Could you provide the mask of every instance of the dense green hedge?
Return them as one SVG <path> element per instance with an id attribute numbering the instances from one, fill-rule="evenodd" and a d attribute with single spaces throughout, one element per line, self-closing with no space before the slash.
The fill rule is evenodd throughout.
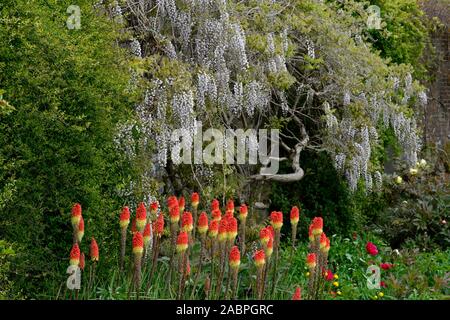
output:
<path id="1" fill-rule="evenodd" d="M 129 116 L 132 95 L 127 92 L 129 80 L 129 67 L 124 52 L 116 44 L 119 33 L 117 26 L 100 13 L 93 11 L 93 0 L 76 1 L 81 8 L 81 29 L 70 30 L 65 26 L 69 14 L 65 12 L 72 1 L 47 1 L 35 0 L 27 1 L 5 0 L 0 3 L 0 87 L 4 92 L 4 98 L 16 109 L 1 118 L 0 173 L 0 192 L 9 196 L 1 197 L 0 235 L 11 243 L 17 251 L 12 267 L 16 288 L 24 288 L 24 294 L 32 296 L 36 292 L 41 290 L 49 276 L 67 266 L 67 261 L 60 259 L 68 255 L 71 241 L 69 212 L 73 202 L 82 203 L 87 227 L 86 236 L 105 237 L 115 215 L 112 209 L 121 206 L 115 194 L 115 188 L 129 180 L 129 168 L 113 146 L 113 134 L 117 121 Z M 96 230 L 89 229 L 93 219 Z"/>

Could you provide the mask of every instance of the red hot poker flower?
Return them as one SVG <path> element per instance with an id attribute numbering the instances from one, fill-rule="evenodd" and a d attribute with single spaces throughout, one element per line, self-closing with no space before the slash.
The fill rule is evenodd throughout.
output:
<path id="1" fill-rule="evenodd" d="M 228 222 L 226 219 L 222 219 L 219 224 L 218 237 L 220 242 L 226 241 L 228 238 L 228 233 L 227 235 L 228 227 Z"/>
<path id="2" fill-rule="evenodd" d="M 275 231 L 272 225 L 270 225 L 266 227 L 267 231 L 268 229 L 270 233 L 272 238 L 274 239 L 275 237 Z"/>
<path id="3" fill-rule="evenodd" d="M 144 246 L 145 244 L 146 248 L 147 246 L 150 242 L 152 234 L 151 231 L 151 223 L 147 223 L 145 226 L 143 233 Z"/>
<path id="4" fill-rule="evenodd" d="M 157 201 L 153 201 L 150 205 L 150 211 L 152 215 L 155 215 L 156 214 L 159 207 L 159 203 Z"/>
<path id="5" fill-rule="evenodd" d="M 257 268 L 261 268 L 265 263 L 265 254 L 263 250 L 258 250 L 254 253 L 253 257 L 255 264 Z"/>
<path id="6" fill-rule="evenodd" d="M 316 236 L 320 235 L 323 231 L 323 219 L 320 217 L 315 217 L 312 222 L 312 233 L 315 237 Z"/>
<path id="7" fill-rule="evenodd" d="M 175 205 L 170 208 L 169 216 L 170 214 L 170 219 L 171 223 L 178 223 L 180 218 L 180 213 L 178 205 Z"/>
<path id="8" fill-rule="evenodd" d="M 309 227 L 308 235 L 310 242 L 314 242 L 314 236 L 312 230 L 313 226 L 312 223 Z"/>
<path id="9" fill-rule="evenodd" d="M 233 217 L 230 217 L 227 221 L 227 232 L 228 240 L 234 242 L 235 238 L 237 237 L 238 231 L 238 226 L 237 219 Z"/>
<path id="10" fill-rule="evenodd" d="M 77 203 L 72 207 L 71 214 L 71 222 L 73 227 L 77 226 L 79 223 L 80 219 L 82 215 L 82 211 L 81 206 L 79 203 Z"/>
<path id="11" fill-rule="evenodd" d="M 75 243 L 72 247 L 70 254 L 70 265 L 74 265 L 78 266 L 79 265 L 80 257 L 80 251 L 79 247 L 77 243 Z"/>
<path id="12" fill-rule="evenodd" d="M 193 230 L 193 218 L 191 212 L 187 212 L 187 211 L 183 213 L 182 218 L 182 227 L 183 231 L 190 232 Z"/>
<path id="13" fill-rule="evenodd" d="M 136 234 L 134 233 L 138 232 L 136 226 L 136 218 L 133 218 L 131 226 L 131 230 L 132 234 Z"/>
<path id="14" fill-rule="evenodd" d="M 154 233 L 159 237 L 161 237 L 164 229 L 164 217 L 162 213 L 160 213 L 157 218 L 154 224 Z"/>
<path id="15" fill-rule="evenodd" d="M 129 226 L 130 218 L 130 212 L 128 207 L 126 205 L 122 210 L 121 214 L 120 215 L 120 224 L 121 228 L 127 228 L 128 224 Z"/>
<path id="16" fill-rule="evenodd" d="M 84 235 L 84 220 L 82 216 L 81 215 L 80 220 L 78 225 L 77 234 L 77 238 L 78 242 L 81 242 Z"/>
<path id="17" fill-rule="evenodd" d="M 174 196 L 170 196 L 167 201 L 167 204 L 170 212 L 172 208 L 176 206 L 176 207 L 180 206 L 178 204 L 178 199 Z"/>
<path id="18" fill-rule="evenodd" d="M 94 237 L 92 237 L 90 247 L 90 253 L 91 261 L 99 262 L 99 250 L 98 245 Z"/>
<path id="19" fill-rule="evenodd" d="M 221 211 L 218 209 L 214 209 L 211 214 L 212 215 L 212 219 L 215 221 L 220 221 L 221 219 Z"/>
<path id="20" fill-rule="evenodd" d="M 211 209 L 212 211 L 217 210 L 219 209 L 220 205 L 219 201 L 217 199 L 213 199 L 211 203 Z"/>
<path id="21" fill-rule="evenodd" d="M 263 246 L 266 246 L 269 241 L 271 237 L 271 233 L 269 229 L 265 228 L 262 228 L 260 231 L 260 240 Z"/>
<path id="22" fill-rule="evenodd" d="M 297 225 L 299 221 L 299 208 L 296 206 L 295 206 L 291 209 L 290 216 L 290 221 L 292 225 Z"/>
<path id="23" fill-rule="evenodd" d="M 267 258 L 270 258 L 273 252 L 273 239 L 274 238 L 270 237 L 265 248 L 265 251 Z"/>
<path id="24" fill-rule="evenodd" d="M 214 238 L 216 238 L 218 234 L 219 224 L 219 222 L 215 220 L 212 220 L 209 227 L 209 237 Z"/>
<path id="25" fill-rule="evenodd" d="M 271 224 L 275 230 L 280 230 L 283 224 L 283 216 L 282 212 L 279 212 L 273 211 L 270 216 Z"/>
<path id="26" fill-rule="evenodd" d="M 79 268 L 82 270 L 84 270 L 85 266 L 85 257 L 84 253 L 81 253 L 79 263 Z"/>
<path id="27" fill-rule="evenodd" d="M 229 264 L 232 269 L 238 269 L 240 265 L 241 262 L 240 257 L 240 252 L 237 246 L 233 246 L 230 252 L 229 257 Z"/>
<path id="28" fill-rule="evenodd" d="M 188 246 L 188 236 L 187 232 L 183 231 L 181 231 L 178 236 L 177 241 L 176 248 L 178 253 L 184 252 L 187 250 Z"/>
<path id="29" fill-rule="evenodd" d="M 326 248 L 327 243 L 326 239 L 327 240 L 326 234 L 322 232 L 320 236 L 320 250 L 322 250 Z"/>
<path id="30" fill-rule="evenodd" d="M 297 287 L 293 295 L 292 300 L 301 300 L 301 288 L 299 287 Z"/>
<path id="31" fill-rule="evenodd" d="M 180 213 L 184 212 L 185 206 L 185 198 L 182 196 L 181 196 L 178 201 L 178 205 L 179 207 Z"/>
<path id="32" fill-rule="evenodd" d="M 208 230 L 208 218 L 206 212 L 202 212 L 199 217 L 198 220 L 197 227 L 199 234 L 203 234 L 204 236 Z"/>
<path id="33" fill-rule="evenodd" d="M 136 232 L 133 237 L 132 242 L 133 253 L 136 255 L 142 255 L 143 252 L 144 242 L 142 234 L 140 232 Z"/>
<path id="34" fill-rule="evenodd" d="M 373 256 L 376 256 L 378 254 L 378 250 L 376 246 L 371 242 L 368 242 L 366 246 L 366 249 L 367 253 Z"/>
<path id="35" fill-rule="evenodd" d="M 234 208 L 235 210 L 234 201 L 231 199 L 229 199 L 227 203 L 226 209 L 227 211 L 231 211 L 232 214 L 234 214 Z"/>
<path id="36" fill-rule="evenodd" d="M 241 221 L 245 221 L 248 215 L 248 209 L 246 205 L 244 204 L 243 203 L 240 207 L 240 211 L 238 216 Z"/>
<path id="37" fill-rule="evenodd" d="M 197 192 L 193 192 L 195 193 L 192 193 L 191 198 L 192 207 L 195 208 L 197 208 L 199 204 L 199 194 Z"/>
<path id="38" fill-rule="evenodd" d="M 146 210 L 145 206 L 143 202 L 141 202 L 138 207 L 136 211 L 136 227 L 139 232 L 141 232 L 144 230 L 146 222 L 147 217 L 146 214 Z"/>
<path id="39" fill-rule="evenodd" d="M 314 269 L 316 265 L 316 257 L 315 253 L 310 253 L 307 255 L 306 264 L 307 265 L 309 269 Z"/>

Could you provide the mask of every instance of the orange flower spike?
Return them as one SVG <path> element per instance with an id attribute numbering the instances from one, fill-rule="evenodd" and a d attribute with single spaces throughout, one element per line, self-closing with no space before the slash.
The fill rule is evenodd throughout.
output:
<path id="1" fill-rule="evenodd" d="M 328 253 L 330 249 L 330 239 L 328 238 L 327 237 L 325 241 L 326 241 L 324 248 L 320 250 L 324 253 Z"/>
<path id="2" fill-rule="evenodd" d="M 296 206 L 295 206 L 291 209 L 290 216 L 290 221 L 292 225 L 297 225 L 299 221 L 299 208 Z"/>
<path id="3" fill-rule="evenodd" d="M 189 277 L 191 273 L 191 270 L 190 261 L 191 260 L 187 259 L 186 268 L 186 277 Z"/>
<path id="4" fill-rule="evenodd" d="M 144 246 L 144 242 L 142 234 L 140 232 L 136 232 L 133 237 L 132 242 L 133 253 L 136 255 L 142 255 Z"/>
<path id="5" fill-rule="evenodd" d="M 151 223 L 147 223 L 145 226 L 143 234 L 144 245 L 147 247 L 150 242 L 152 234 L 151 233 Z"/>
<path id="6" fill-rule="evenodd" d="M 91 261 L 99 262 L 99 250 L 98 245 L 94 237 L 92 237 L 90 247 L 90 253 Z"/>
<path id="7" fill-rule="evenodd" d="M 191 198 L 191 203 L 193 208 L 197 208 L 199 204 L 199 194 L 197 192 L 193 192 L 195 193 L 192 193 Z"/>
<path id="8" fill-rule="evenodd" d="M 212 214 L 212 219 L 219 222 L 222 218 L 221 217 L 221 211 L 218 209 L 216 209 L 212 211 L 211 216 Z"/>
<path id="9" fill-rule="evenodd" d="M 79 223 L 82 215 L 82 211 L 81 206 L 79 203 L 77 203 L 72 207 L 71 214 L 71 222 L 73 227 L 78 226 Z"/>
<path id="10" fill-rule="evenodd" d="M 133 218 L 131 226 L 131 231 L 133 235 L 137 232 L 138 232 L 136 226 L 136 218 Z"/>
<path id="11" fill-rule="evenodd" d="M 130 222 L 130 212 L 128 207 L 126 205 L 122 210 L 121 214 L 120 215 L 120 227 L 123 228 L 127 228 Z"/>
<path id="12" fill-rule="evenodd" d="M 229 262 L 230 268 L 235 269 L 235 270 L 239 268 L 241 262 L 240 257 L 240 252 L 237 246 L 233 246 L 230 252 L 229 257 Z"/>
<path id="13" fill-rule="evenodd" d="M 272 236 L 270 230 L 266 228 L 262 228 L 260 231 L 260 235 L 259 233 L 261 243 L 264 247 L 266 246 Z"/>
<path id="14" fill-rule="evenodd" d="M 220 206 L 220 204 L 218 200 L 217 199 L 213 199 L 211 203 L 211 211 L 218 210 Z"/>
<path id="15" fill-rule="evenodd" d="M 310 253 L 307 255 L 306 264 L 310 270 L 315 268 L 316 266 L 316 257 L 315 253 Z"/>
<path id="16" fill-rule="evenodd" d="M 78 266 L 80 261 L 80 251 L 79 247 L 77 243 L 75 243 L 72 247 L 70 254 L 70 265 L 74 265 Z"/>
<path id="17" fill-rule="evenodd" d="M 178 204 L 178 199 L 174 196 L 170 196 L 167 200 L 167 206 L 168 204 L 169 212 L 170 212 L 172 208 L 176 206 L 176 207 L 180 206 Z"/>
<path id="18" fill-rule="evenodd" d="M 322 252 L 325 248 L 327 244 L 327 239 L 326 234 L 322 232 L 320 236 L 320 249 Z"/>
<path id="19" fill-rule="evenodd" d="M 308 235 L 310 242 L 313 242 L 314 240 L 314 236 L 312 231 L 313 227 L 312 223 L 309 227 Z"/>
<path id="20" fill-rule="evenodd" d="M 159 203 L 157 201 L 153 201 L 150 205 L 150 212 L 152 215 L 156 215 L 159 207 Z"/>
<path id="21" fill-rule="evenodd" d="M 141 232 L 144 230 L 146 222 L 147 217 L 146 213 L 146 209 L 144 204 L 145 203 L 141 202 L 138 207 L 136 211 L 136 227 L 139 232 Z"/>
<path id="22" fill-rule="evenodd" d="M 292 300 L 301 300 L 301 288 L 299 287 L 297 287 L 292 298 Z"/>
<path id="23" fill-rule="evenodd" d="M 183 231 L 181 231 L 178 236 L 177 240 L 176 247 L 178 253 L 181 253 L 186 251 L 188 247 L 188 236 L 187 232 Z"/>
<path id="24" fill-rule="evenodd" d="M 238 226 L 237 219 L 233 217 L 230 217 L 227 221 L 227 236 L 230 241 L 234 242 L 238 234 Z"/>
<path id="25" fill-rule="evenodd" d="M 193 229 L 193 218 L 191 212 L 184 212 L 182 216 L 182 230 L 187 232 L 190 233 Z"/>
<path id="26" fill-rule="evenodd" d="M 238 216 L 241 222 L 245 221 L 247 219 L 248 213 L 248 209 L 246 205 L 244 204 L 243 203 L 240 207 L 239 214 Z"/>
<path id="27" fill-rule="evenodd" d="M 178 200 L 178 202 L 179 210 L 180 214 L 184 212 L 185 208 L 185 199 L 182 195 Z"/>
<path id="28" fill-rule="evenodd" d="M 164 229 L 164 217 L 162 213 L 160 213 L 157 218 L 154 224 L 153 225 L 154 229 L 154 233 L 159 237 L 161 237 L 163 233 Z"/>
<path id="29" fill-rule="evenodd" d="M 283 216 L 282 212 L 279 212 L 273 211 L 270 216 L 271 224 L 275 230 L 280 230 L 283 224 Z"/>
<path id="30" fill-rule="evenodd" d="M 218 237 L 219 241 L 222 242 L 226 241 L 228 238 L 228 224 L 227 220 L 223 219 L 222 219 L 219 224 Z"/>
<path id="31" fill-rule="evenodd" d="M 81 215 L 79 222 L 77 232 L 77 236 L 78 242 L 81 242 L 84 235 L 84 220 L 82 216 Z"/>
<path id="32" fill-rule="evenodd" d="M 197 229 L 199 233 L 199 234 L 204 235 L 208 230 L 208 218 L 206 212 L 202 212 L 198 218 Z"/>
<path id="33" fill-rule="evenodd" d="M 84 253 L 81 253 L 79 263 L 79 268 L 82 270 L 84 270 L 85 266 L 85 257 Z"/>
<path id="34" fill-rule="evenodd" d="M 171 207 L 170 212 L 170 219 L 171 223 L 178 223 L 180 219 L 180 211 L 178 205 L 175 205 Z"/>
<path id="35" fill-rule="evenodd" d="M 257 250 L 254 254 L 253 256 L 254 262 L 257 268 L 260 268 L 264 266 L 265 262 L 265 254 L 263 250 Z"/>
<path id="36" fill-rule="evenodd" d="M 273 239 L 274 238 L 270 237 L 265 248 L 265 253 L 268 259 L 269 258 L 270 258 L 273 252 Z"/>
<path id="37" fill-rule="evenodd" d="M 212 220 L 209 227 L 209 237 L 212 238 L 216 238 L 218 234 L 219 224 L 219 222 L 215 220 Z"/>
<path id="38" fill-rule="evenodd" d="M 234 205 L 234 201 L 231 199 L 229 199 L 227 203 L 226 209 L 227 211 L 231 211 L 232 214 L 234 214 L 235 207 Z"/>
<path id="39" fill-rule="evenodd" d="M 315 217 L 312 222 L 312 233 L 315 237 L 316 236 L 320 235 L 323 231 L 323 219 L 320 217 Z"/>
<path id="40" fill-rule="evenodd" d="M 270 232 L 271 237 L 274 239 L 275 237 L 275 231 L 273 227 L 271 226 L 273 225 L 270 225 L 265 228 Z"/>

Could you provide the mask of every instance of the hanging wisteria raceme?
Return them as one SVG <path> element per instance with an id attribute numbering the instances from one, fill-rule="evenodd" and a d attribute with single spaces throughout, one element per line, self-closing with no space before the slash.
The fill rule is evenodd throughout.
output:
<path id="1" fill-rule="evenodd" d="M 133 36 L 130 40 L 130 51 L 144 63 L 147 72 L 143 73 L 146 90 L 141 103 L 136 107 L 137 121 L 118 125 L 116 142 L 130 158 L 136 157 L 136 148 L 147 147 L 152 141 L 156 146 L 150 161 L 158 168 L 155 172 L 162 172 L 170 160 L 177 164 L 181 159 L 172 159 L 173 149 L 181 145 L 171 143 L 171 133 L 176 129 L 182 129 L 186 143 L 191 146 L 199 122 L 215 128 L 264 128 L 275 119 L 297 125 L 297 131 L 283 132 L 283 138 L 296 145 L 283 144 L 296 174 L 290 176 L 276 175 L 268 179 L 279 181 L 295 181 L 302 178 L 301 164 L 294 161 L 311 140 L 329 152 L 336 168 L 347 180 L 352 190 L 356 190 L 359 182 L 363 183 L 368 191 L 380 189 L 382 169 L 372 163 L 372 149 L 378 145 L 380 127 L 391 128 L 403 149 L 403 158 L 409 164 L 415 164 L 421 145 L 416 122 L 410 110 L 427 105 L 427 94 L 412 77 L 408 68 L 388 64 L 371 52 L 364 39 L 366 24 L 361 20 L 350 29 L 345 25 L 345 11 L 336 13 L 342 16 L 342 24 L 333 24 L 319 15 L 309 15 L 310 29 L 299 26 L 305 12 L 299 11 L 295 5 L 287 1 L 262 0 L 257 2 L 214 0 L 127 0 L 121 9 L 116 3 L 112 11 L 116 17 L 126 11 Z M 201 166 L 192 171 L 197 180 L 212 176 L 211 168 Z M 311 0 L 306 0 L 305 6 L 313 4 L 325 12 L 332 4 Z M 252 151 L 258 150 L 258 145 L 252 140 L 247 143 Z M 136 142 L 132 132 L 137 132 L 142 141 Z M 304 125 L 312 121 L 312 130 Z M 262 180 L 268 177 L 252 176 Z"/>

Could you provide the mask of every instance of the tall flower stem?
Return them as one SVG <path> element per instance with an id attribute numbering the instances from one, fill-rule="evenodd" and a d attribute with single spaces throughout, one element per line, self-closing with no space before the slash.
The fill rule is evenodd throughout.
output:
<path id="1" fill-rule="evenodd" d="M 197 207 L 193 207 L 193 225 L 195 226 L 197 225 L 197 221 L 198 211 Z M 195 241 L 196 233 L 196 228 L 194 228 L 193 231 L 192 237 L 193 241 Z"/>
<path id="2" fill-rule="evenodd" d="M 195 298 L 194 297 L 198 282 L 200 274 L 202 270 L 203 262 L 203 257 L 205 246 L 205 235 L 203 234 L 200 239 L 201 244 L 199 258 L 199 264 L 197 272 L 195 278 L 192 291 L 191 294 L 191 299 Z"/>
<path id="3" fill-rule="evenodd" d="M 215 294 L 217 299 L 218 298 L 220 297 L 222 283 L 224 274 L 225 264 L 226 249 L 227 247 L 226 242 L 223 243 L 219 242 L 220 257 L 219 268 L 219 273 L 217 285 Z"/>
<path id="4" fill-rule="evenodd" d="M 245 235 L 246 223 L 246 219 L 243 219 L 241 222 L 239 231 L 240 233 L 239 237 L 240 243 L 240 250 L 242 255 L 244 256 L 245 254 Z"/>
<path id="5" fill-rule="evenodd" d="M 180 277 L 178 294 L 177 299 L 180 300 L 182 299 L 183 291 L 184 291 L 185 279 L 186 272 L 187 256 L 186 252 L 182 252 L 180 255 L 179 263 L 179 267 Z"/>
<path id="6" fill-rule="evenodd" d="M 280 230 L 275 230 L 275 237 L 274 250 L 275 255 L 273 271 L 272 280 L 271 296 L 273 296 L 275 289 L 277 277 L 277 271 L 279 254 L 280 236 Z"/>
<path id="7" fill-rule="evenodd" d="M 172 278 L 174 263 L 175 255 L 176 243 L 176 239 L 177 241 L 176 235 L 178 227 L 178 223 L 174 223 L 172 222 L 170 226 L 171 234 L 171 256 L 169 266 L 169 276 L 168 283 L 169 287 L 171 286 L 171 282 Z"/>
<path id="8" fill-rule="evenodd" d="M 160 242 L 160 238 L 159 236 L 155 236 L 154 241 L 154 246 L 152 258 L 152 266 L 147 285 L 146 291 L 148 291 L 150 288 L 152 282 L 153 276 L 156 270 L 157 263 L 159 254 Z"/>
<path id="9" fill-rule="evenodd" d="M 121 273 L 123 270 L 125 254 L 126 246 L 127 229 L 128 228 L 125 227 L 121 228 L 121 245 L 120 258 L 119 267 Z"/>

